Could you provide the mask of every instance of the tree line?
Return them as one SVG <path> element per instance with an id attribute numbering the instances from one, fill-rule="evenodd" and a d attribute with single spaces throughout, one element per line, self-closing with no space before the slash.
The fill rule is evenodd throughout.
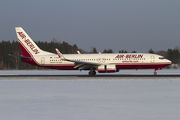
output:
<path id="1" fill-rule="evenodd" d="M 11 41 L 13 42 L 7 41 L 1 41 L 0 44 L 0 69 L 6 70 L 11 69 L 46 69 L 37 66 L 33 66 L 29 64 L 22 62 L 21 62 L 20 58 L 14 57 L 7 55 L 10 54 L 20 56 L 21 54 L 20 46 L 18 41 Z M 79 46 L 75 45 L 77 44 L 71 45 L 66 42 L 58 42 L 54 37 L 53 40 L 50 42 L 43 42 L 41 41 L 35 42 L 40 49 L 44 50 L 49 52 L 56 53 L 55 48 L 57 48 L 64 54 L 77 54 L 77 50 L 79 50 L 82 54 L 85 53 L 98 53 L 95 47 L 92 47 L 92 51 L 88 52 L 77 47 Z M 180 62 L 180 48 L 178 47 L 173 48 L 175 49 L 169 49 L 166 51 L 154 51 L 151 49 L 148 51 L 149 53 L 161 55 L 168 59 L 172 61 L 173 64 L 179 64 Z M 103 53 L 113 53 L 113 50 L 111 49 L 104 49 Z M 125 50 L 120 50 L 119 53 L 136 53 L 136 51 L 129 52 Z"/>

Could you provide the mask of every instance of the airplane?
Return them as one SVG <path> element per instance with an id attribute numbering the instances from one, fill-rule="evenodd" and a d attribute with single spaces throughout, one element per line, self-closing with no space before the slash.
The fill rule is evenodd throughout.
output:
<path id="1" fill-rule="evenodd" d="M 16 32 L 17 36 L 20 46 L 22 54 L 20 57 L 22 61 L 30 64 L 49 68 L 53 69 L 66 70 L 89 70 L 89 75 L 96 75 L 96 71 L 99 73 L 110 73 L 119 72 L 119 70 L 126 69 L 154 69 L 154 75 L 158 74 L 157 73 L 156 70 L 161 70 L 162 68 L 171 64 L 171 61 L 166 59 L 162 56 L 154 54 L 144 53 L 119 53 L 99 54 L 62 54 L 57 48 L 55 49 L 57 53 L 58 54 L 48 52 L 43 50 L 39 48 L 23 29 L 20 27 L 15 27 Z"/>

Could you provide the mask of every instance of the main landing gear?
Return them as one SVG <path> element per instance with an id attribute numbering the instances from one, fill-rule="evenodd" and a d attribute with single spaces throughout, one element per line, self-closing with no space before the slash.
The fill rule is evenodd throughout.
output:
<path id="1" fill-rule="evenodd" d="M 96 71 L 95 70 L 91 70 L 90 72 L 89 70 L 89 75 L 96 75 Z"/>

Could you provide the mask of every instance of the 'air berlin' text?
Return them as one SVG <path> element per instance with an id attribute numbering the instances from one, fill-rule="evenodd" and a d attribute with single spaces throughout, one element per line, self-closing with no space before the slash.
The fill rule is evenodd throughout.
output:
<path id="1" fill-rule="evenodd" d="M 29 46 L 32 51 L 36 54 L 40 53 L 35 47 L 33 44 L 29 39 L 26 39 L 26 36 L 23 34 L 23 32 L 17 32 L 20 36 L 21 38 L 24 39 L 24 42 Z M 25 39 L 24 38 L 25 38 Z"/>

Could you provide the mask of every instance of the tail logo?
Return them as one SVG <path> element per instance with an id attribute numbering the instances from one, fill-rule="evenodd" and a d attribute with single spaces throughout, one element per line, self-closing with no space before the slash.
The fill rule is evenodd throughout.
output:
<path id="1" fill-rule="evenodd" d="M 26 39 L 26 37 L 23 33 L 24 32 L 17 32 L 22 39 L 24 39 L 25 37 L 25 39 L 24 42 L 29 46 L 32 51 L 36 54 L 41 53 L 37 50 L 39 49 L 36 49 L 32 42 L 28 39 Z"/>
<path id="2" fill-rule="evenodd" d="M 22 38 L 23 39 L 27 37 L 21 32 L 17 32 Z"/>

